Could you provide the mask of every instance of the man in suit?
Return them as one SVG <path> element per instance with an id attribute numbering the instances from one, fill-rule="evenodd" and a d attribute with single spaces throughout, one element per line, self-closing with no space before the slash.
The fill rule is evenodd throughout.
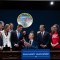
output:
<path id="1" fill-rule="evenodd" d="M 3 41 L 1 31 L 0 34 L 0 50 L 3 50 Z"/>
<path id="2" fill-rule="evenodd" d="M 37 43 L 34 39 L 34 33 L 30 32 L 29 37 L 28 36 L 29 40 L 25 41 L 24 44 L 25 48 L 32 49 L 37 49 L 38 47 Z"/>
<path id="3" fill-rule="evenodd" d="M 14 27 L 13 23 L 9 23 L 10 27 L 10 32 L 12 32 Z"/>
<path id="4" fill-rule="evenodd" d="M 23 31 L 23 38 L 26 40 L 28 40 L 28 35 L 26 31 Z"/>
<path id="5" fill-rule="evenodd" d="M 0 21 L 0 30 L 1 32 L 4 28 L 4 22 L 2 21 Z"/>
<path id="6" fill-rule="evenodd" d="M 12 47 L 13 50 L 16 50 L 14 49 L 18 50 L 22 49 L 23 41 L 22 43 L 23 36 L 21 32 L 23 27 L 22 25 L 18 25 L 16 31 L 12 31 L 11 34 Z"/>
<path id="7" fill-rule="evenodd" d="M 38 47 L 39 48 L 49 48 L 50 46 L 49 47 L 50 41 L 50 36 L 48 32 L 46 31 L 45 30 L 45 26 L 44 25 L 40 25 L 40 33 L 37 34 Z"/>
<path id="8" fill-rule="evenodd" d="M 1 20 L 0 22 L 0 50 L 2 50 L 3 43 L 2 34 L 1 33 L 3 25 Z"/>

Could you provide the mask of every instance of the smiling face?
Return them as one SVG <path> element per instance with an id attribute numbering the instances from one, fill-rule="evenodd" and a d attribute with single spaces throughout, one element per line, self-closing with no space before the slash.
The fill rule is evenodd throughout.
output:
<path id="1" fill-rule="evenodd" d="M 0 30 L 3 30 L 4 28 L 4 22 L 2 21 L 0 21 Z"/>
<path id="2" fill-rule="evenodd" d="M 40 25 L 40 28 L 39 28 L 41 32 L 45 30 L 45 29 L 44 25 Z"/>
<path id="3" fill-rule="evenodd" d="M 10 30 L 10 26 L 8 26 L 6 30 L 7 30 L 8 33 Z"/>
<path id="4" fill-rule="evenodd" d="M 7 33 L 8 32 L 10 31 L 10 27 L 9 25 L 6 29 Z"/>
<path id="5" fill-rule="evenodd" d="M 6 24 L 4 28 L 5 31 L 8 32 L 10 31 L 10 25 L 8 24 Z"/>
<path id="6" fill-rule="evenodd" d="M 18 31 L 21 32 L 23 28 L 23 26 L 22 25 L 18 25 L 17 28 Z"/>
<path id="7" fill-rule="evenodd" d="M 30 39 L 34 39 L 34 34 L 32 33 L 29 34 L 29 39 L 32 40 Z"/>
<path id="8" fill-rule="evenodd" d="M 0 30 L 2 30 L 2 24 L 0 24 Z"/>
<path id="9" fill-rule="evenodd" d="M 53 30 L 56 31 L 59 29 L 55 26 L 57 25 L 53 25 Z"/>
<path id="10" fill-rule="evenodd" d="M 52 26 L 51 28 L 51 32 L 54 32 L 54 27 Z"/>
<path id="11" fill-rule="evenodd" d="M 21 32 L 22 31 L 22 27 L 18 27 L 18 31 Z"/>
<path id="12" fill-rule="evenodd" d="M 12 31 L 14 26 L 13 23 L 10 23 L 10 28 Z"/>

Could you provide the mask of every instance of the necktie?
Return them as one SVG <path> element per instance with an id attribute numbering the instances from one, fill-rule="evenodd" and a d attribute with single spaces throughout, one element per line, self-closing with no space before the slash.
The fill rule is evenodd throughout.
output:
<path id="1" fill-rule="evenodd" d="M 8 47 L 7 43 L 5 46 L 6 47 Z"/>
<path id="2" fill-rule="evenodd" d="M 29 43 L 31 44 L 31 40 Z"/>
<path id="3" fill-rule="evenodd" d="M 19 31 L 18 34 L 18 40 L 20 36 L 20 35 Z"/>
<path id="4" fill-rule="evenodd" d="M 43 37 L 43 32 L 41 32 L 41 36 Z"/>

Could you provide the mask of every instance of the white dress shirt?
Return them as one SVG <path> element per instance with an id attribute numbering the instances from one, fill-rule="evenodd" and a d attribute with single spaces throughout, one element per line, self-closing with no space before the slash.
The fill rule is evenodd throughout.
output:
<path id="1" fill-rule="evenodd" d="M 3 39 L 3 47 L 6 47 L 6 45 L 11 48 L 12 48 L 10 39 L 11 33 L 9 31 L 7 36 L 6 37 L 4 30 L 2 31 L 1 31 Z"/>
<path id="2" fill-rule="evenodd" d="M 16 30 L 17 36 L 19 40 L 20 35 L 20 34 L 21 33 Z"/>
<path id="3" fill-rule="evenodd" d="M 28 42 L 32 45 L 33 44 L 33 40 L 31 40 Z"/>
<path id="4" fill-rule="evenodd" d="M 44 35 L 45 31 L 42 32 L 40 33 Z"/>

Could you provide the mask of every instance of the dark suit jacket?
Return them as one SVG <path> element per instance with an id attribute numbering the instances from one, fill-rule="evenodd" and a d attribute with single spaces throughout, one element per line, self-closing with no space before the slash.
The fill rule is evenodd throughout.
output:
<path id="1" fill-rule="evenodd" d="M 11 34 L 11 38 L 12 48 L 14 48 L 14 44 L 19 44 L 19 46 L 20 46 L 23 44 L 19 41 L 23 39 L 23 36 L 21 32 L 20 35 L 19 39 L 18 39 L 16 31 L 12 31 Z"/>
<path id="2" fill-rule="evenodd" d="M 0 39 L 0 46 L 3 46 L 3 40 L 1 36 Z"/>
<path id="3" fill-rule="evenodd" d="M 50 42 L 51 38 L 48 32 L 45 31 L 44 36 L 42 37 L 40 32 L 37 36 L 38 46 L 38 48 L 42 48 L 40 46 L 40 44 L 47 45 L 47 48 L 50 48 Z"/>
<path id="4" fill-rule="evenodd" d="M 37 49 L 38 48 L 38 44 L 37 41 L 33 40 L 33 42 L 31 46 L 27 48 L 30 49 Z M 29 40 L 26 41 L 29 43 Z"/>

